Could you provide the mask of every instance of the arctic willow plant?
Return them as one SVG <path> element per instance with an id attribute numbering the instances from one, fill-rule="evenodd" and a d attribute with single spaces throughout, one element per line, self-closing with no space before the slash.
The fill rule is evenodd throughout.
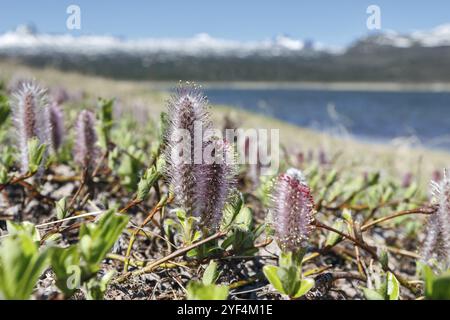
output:
<path id="1" fill-rule="evenodd" d="M 298 170 L 290 168 L 286 173 L 279 176 L 274 185 L 271 214 L 269 223 L 274 230 L 274 236 L 282 252 L 279 258 L 279 266 L 265 266 L 263 270 L 266 277 L 277 291 L 292 298 L 299 298 L 308 292 L 314 286 L 314 280 L 306 278 L 302 280 L 302 260 L 310 235 L 314 228 L 313 226 L 314 202 L 310 190 L 302 173 Z"/>
<path id="2" fill-rule="evenodd" d="M 285 174 L 281 174 L 275 183 L 273 191 L 271 217 L 269 223 L 273 226 L 275 233 L 275 238 L 282 251 L 289 252 L 296 252 L 301 253 L 307 244 L 311 233 L 314 229 L 313 223 L 314 207 L 314 203 L 310 189 L 302 173 L 298 170 L 291 168 Z"/>
<path id="3" fill-rule="evenodd" d="M 206 130 L 210 126 L 209 117 L 207 110 L 207 98 L 200 92 L 196 86 L 187 84 L 186 86 L 180 86 L 168 102 L 168 107 L 169 123 L 166 134 L 166 141 L 165 156 L 167 164 L 167 169 L 166 173 L 169 179 L 169 183 L 173 186 L 175 198 L 175 203 L 183 209 L 188 215 L 192 215 L 195 210 L 196 201 L 198 194 L 200 178 L 201 164 L 195 159 L 194 136 L 199 133 L 196 129 Z"/>
<path id="4" fill-rule="evenodd" d="M 74 157 L 75 161 L 83 168 L 87 170 L 94 168 L 98 160 L 100 151 L 97 145 L 97 136 L 95 128 L 95 116 L 92 112 L 87 110 L 83 110 L 79 115 L 76 122 L 75 129 L 76 129 L 75 134 Z"/>
<path id="5" fill-rule="evenodd" d="M 236 184 L 237 167 L 234 147 L 229 143 L 216 136 L 209 134 L 212 132 L 210 118 L 207 108 L 207 99 L 195 85 L 188 84 L 179 87 L 168 103 L 168 124 L 165 137 L 166 144 L 164 152 L 167 165 L 166 173 L 175 197 L 175 204 L 180 207 L 176 210 L 178 223 L 169 222 L 171 226 L 180 229 L 185 245 L 189 244 L 200 237 L 199 227 L 202 227 L 202 233 L 205 237 L 209 233 L 217 230 L 221 222 L 225 205 L 228 201 Z M 215 245 L 209 244 L 191 252 L 198 257 L 202 257 Z"/>
<path id="6" fill-rule="evenodd" d="M 446 169 L 444 172 L 443 179 L 438 183 L 434 181 L 431 182 L 431 192 L 438 208 L 436 213 L 432 214 L 428 221 L 426 237 L 422 249 L 422 256 L 425 261 L 429 261 L 435 253 L 438 261 L 444 269 L 449 268 L 450 266 L 450 184 L 450 178 Z"/>
<path id="7" fill-rule="evenodd" d="M 29 171 L 29 161 L 30 157 L 29 152 L 30 140 L 36 139 L 40 145 L 50 145 L 50 135 L 51 127 L 48 106 L 46 91 L 33 82 L 24 82 L 13 95 L 12 104 L 11 103 L 14 123 L 16 131 L 15 133 L 18 143 L 18 148 L 21 154 L 20 159 L 20 168 L 22 173 Z"/>

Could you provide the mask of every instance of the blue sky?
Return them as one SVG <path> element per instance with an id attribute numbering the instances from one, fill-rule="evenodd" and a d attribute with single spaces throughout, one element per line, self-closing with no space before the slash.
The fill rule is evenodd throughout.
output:
<path id="1" fill-rule="evenodd" d="M 33 23 L 41 32 L 62 33 L 69 32 L 66 28 L 66 7 L 72 3 L 81 6 L 81 30 L 73 33 L 122 36 L 130 38 L 155 37 L 188 37 L 205 32 L 215 37 L 239 40 L 263 40 L 279 34 L 283 34 L 302 39 L 311 39 L 332 45 L 343 45 L 368 32 L 366 28 L 366 9 L 368 5 L 375 4 L 381 7 L 382 21 L 382 29 L 403 32 L 432 28 L 437 25 L 450 22 L 450 0 L 419 1 L 393 0 L 339 0 L 314 0 L 306 1 L 298 0 L 274 1 L 260 0 L 220 1 L 214 0 L 154 1 L 60 0 L 41 0 L 37 1 L 11 0 L 0 0 L 0 32 L 4 32 L 24 23 Z"/>

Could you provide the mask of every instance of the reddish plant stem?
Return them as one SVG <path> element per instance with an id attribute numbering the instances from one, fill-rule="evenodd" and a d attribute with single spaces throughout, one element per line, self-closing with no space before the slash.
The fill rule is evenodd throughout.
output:
<path id="1" fill-rule="evenodd" d="M 102 155 L 102 156 L 98 162 L 92 173 L 91 177 L 93 178 L 96 177 L 103 165 L 103 163 L 108 156 L 109 154 L 109 150 L 106 150 Z"/>
<path id="2" fill-rule="evenodd" d="M 370 247 L 347 234 L 336 229 L 316 221 L 315 224 L 317 227 L 328 230 L 334 232 L 351 241 L 356 245 L 368 252 L 372 256 L 374 260 L 380 262 L 379 258 L 375 250 Z M 415 294 L 418 292 L 417 288 L 409 283 L 409 282 L 399 275 L 388 266 L 384 266 L 384 270 L 392 273 L 397 279 L 399 283 Z"/>
<path id="3" fill-rule="evenodd" d="M 151 272 L 157 267 L 162 264 L 179 256 L 183 255 L 189 251 L 200 246 L 213 240 L 218 239 L 226 235 L 226 232 L 218 232 L 204 239 L 194 243 L 188 246 L 181 248 L 166 256 L 150 264 L 145 267 L 133 272 L 128 272 L 124 274 L 115 281 L 119 283 L 123 282 L 131 276 L 136 276 Z"/>
<path id="4" fill-rule="evenodd" d="M 86 167 L 83 171 L 81 179 L 80 184 L 76 192 L 69 203 L 67 211 L 70 212 L 75 204 L 75 203 L 81 192 L 86 183 L 87 177 L 87 169 Z"/>
<path id="5" fill-rule="evenodd" d="M 0 184 L 0 192 L 4 190 L 8 185 L 11 185 L 19 183 L 33 176 L 35 174 L 33 173 L 26 173 L 26 174 L 18 176 L 19 177 L 13 177 L 8 181 L 4 184 Z"/>
<path id="6" fill-rule="evenodd" d="M 136 200 L 134 197 L 134 199 L 129 201 L 123 208 L 119 210 L 119 213 L 124 213 L 130 209 L 142 203 L 142 200 Z"/>
<path id="7" fill-rule="evenodd" d="M 385 217 L 380 218 L 368 223 L 361 227 L 361 231 L 365 231 L 370 228 L 382 222 L 388 221 L 401 216 L 413 214 L 432 214 L 436 212 L 436 208 L 434 207 L 422 207 L 420 208 L 400 211 Z"/>
<path id="8" fill-rule="evenodd" d="M 349 235 L 334 228 L 317 221 L 316 220 L 313 224 L 319 228 L 326 229 L 326 230 L 331 231 L 338 234 L 344 238 L 345 238 L 351 241 L 358 246 L 363 249 L 370 253 L 371 255 L 378 258 L 377 254 L 376 253 L 372 248 L 353 237 Z"/>

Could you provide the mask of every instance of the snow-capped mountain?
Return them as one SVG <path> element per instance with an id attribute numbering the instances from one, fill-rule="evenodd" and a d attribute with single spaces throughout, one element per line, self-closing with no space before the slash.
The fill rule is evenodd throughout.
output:
<path id="1" fill-rule="evenodd" d="M 164 38 L 156 39 L 150 38 L 134 40 L 125 40 L 120 38 L 108 36 L 73 36 L 69 34 L 56 35 L 50 34 L 40 34 L 28 27 L 22 26 L 13 31 L 0 35 L 0 52 L 12 54 L 17 53 L 28 55 L 33 55 L 41 53 L 73 53 L 89 55 L 117 53 L 138 54 L 166 53 L 170 54 L 203 56 L 208 55 L 214 55 L 225 56 L 229 55 L 238 56 L 246 56 L 256 54 L 267 56 L 298 53 L 306 49 L 304 41 L 293 39 L 287 36 L 278 36 L 273 39 L 262 41 L 252 41 L 244 42 L 214 38 L 205 33 L 199 34 L 191 38 L 180 39 Z M 307 49 L 315 51 L 314 44 L 308 44 Z"/>
<path id="2" fill-rule="evenodd" d="M 439 26 L 428 32 L 420 31 L 414 32 L 411 36 L 415 41 L 423 46 L 428 47 L 446 46 L 450 46 L 450 24 L 446 24 Z"/>
<path id="3" fill-rule="evenodd" d="M 374 34 L 358 39 L 347 47 L 334 48 L 322 43 L 295 39 L 283 35 L 261 41 L 240 41 L 219 39 L 206 34 L 200 34 L 190 38 L 181 39 L 165 38 L 126 39 L 110 36 L 75 36 L 68 34 L 44 34 L 35 32 L 32 28 L 24 27 L 0 35 L 0 59 L 11 57 L 21 62 L 39 67 L 48 66 L 116 78 L 151 80 L 178 80 L 233 81 L 237 80 L 260 81 L 424 81 L 450 82 L 450 23 L 428 31 L 416 31 L 409 34 L 401 34 L 390 31 Z"/>
<path id="4" fill-rule="evenodd" d="M 362 42 L 370 42 L 375 45 L 396 47 L 399 48 L 409 48 L 414 46 L 429 47 L 435 47 L 450 46 L 450 24 L 445 24 L 428 31 L 416 31 L 409 34 L 403 34 L 393 31 L 384 32 L 361 39 Z"/>
<path id="5" fill-rule="evenodd" d="M 7 54 L 33 55 L 45 53 L 58 53 L 91 55 L 121 53 L 142 55 L 143 54 L 166 53 L 172 55 L 184 55 L 205 56 L 209 55 L 224 56 L 247 56 L 257 54 L 263 56 L 272 56 L 287 55 L 316 52 L 342 53 L 342 48 L 335 48 L 319 43 L 306 42 L 302 40 L 294 39 L 284 35 L 280 35 L 272 39 L 260 41 L 249 41 L 245 42 L 215 38 L 205 33 L 199 34 L 191 38 L 178 39 L 172 38 L 148 38 L 133 40 L 126 40 L 118 37 L 89 35 L 81 36 L 75 36 L 68 34 L 44 34 L 38 33 L 32 28 L 28 26 L 20 26 L 15 30 L 0 35 L 0 53 Z M 373 45 L 407 48 L 414 46 L 432 47 L 445 46 L 450 46 L 450 24 L 445 24 L 428 31 L 416 31 L 409 34 L 402 34 L 392 31 L 387 31 L 365 37 L 355 42 L 369 43 Z"/>

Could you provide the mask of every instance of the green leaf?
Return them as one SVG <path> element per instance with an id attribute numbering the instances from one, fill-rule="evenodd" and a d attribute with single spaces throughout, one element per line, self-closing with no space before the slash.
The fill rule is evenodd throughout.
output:
<path id="1" fill-rule="evenodd" d="M 256 234 L 252 231 L 242 231 L 236 228 L 233 232 L 231 236 L 225 240 L 222 244 L 222 248 L 226 249 L 230 245 L 232 244 L 233 252 L 238 255 L 250 255 L 250 252 L 256 253 L 254 243 L 256 238 Z"/>
<path id="2" fill-rule="evenodd" d="M 252 225 L 252 212 L 250 208 L 248 207 L 243 207 L 239 212 L 234 222 L 234 227 L 237 228 L 242 231 L 249 231 Z"/>
<path id="3" fill-rule="evenodd" d="M 292 265 L 288 267 L 279 267 L 277 273 L 278 276 L 280 280 L 284 290 L 284 292 L 286 292 L 288 296 L 292 297 L 296 294 L 300 287 L 301 281 L 301 269 L 293 265 Z"/>
<path id="4" fill-rule="evenodd" d="M 228 286 L 210 284 L 206 285 L 200 282 L 194 281 L 190 281 L 187 286 L 187 300 L 226 300 L 228 296 Z"/>
<path id="5" fill-rule="evenodd" d="M 325 243 L 325 247 L 332 247 L 342 239 L 342 236 L 334 232 L 330 231 L 328 234 L 327 239 Z M 343 220 L 338 218 L 334 223 L 332 227 L 337 230 L 343 232 L 345 227 L 344 222 Z"/>
<path id="6" fill-rule="evenodd" d="M 278 262 L 280 267 L 290 267 L 292 264 L 292 252 L 281 252 L 279 256 Z"/>
<path id="7" fill-rule="evenodd" d="M 43 245 L 48 246 L 46 247 L 51 247 L 57 243 L 58 241 L 62 239 L 62 234 L 60 233 L 54 233 L 44 239 Z"/>
<path id="8" fill-rule="evenodd" d="M 440 275 L 436 275 L 433 270 L 428 264 L 422 262 L 418 262 L 418 269 L 421 275 L 425 282 L 425 298 L 432 300 L 450 300 L 450 270 L 448 270 L 444 273 Z"/>
<path id="9" fill-rule="evenodd" d="M 129 218 L 124 215 L 117 215 L 112 208 L 103 214 L 103 215 L 97 222 L 84 225 L 80 228 L 79 240 L 78 244 L 65 248 L 52 248 L 52 267 L 56 276 L 56 284 L 66 297 L 70 297 L 76 290 L 83 286 L 89 299 L 101 299 L 105 292 L 107 283 L 113 275 L 109 273 L 99 281 L 95 276 L 100 269 L 100 264 L 119 237 Z"/>
<path id="10" fill-rule="evenodd" d="M 398 281 L 394 275 L 390 272 L 388 272 L 387 275 L 387 296 L 388 300 L 398 300 L 400 295 L 400 286 Z"/>
<path id="11" fill-rule="evenodd" d="M 223 217 L 221 223 L 221 228 L 222 230 L 226 230 L 230 229 L 233 225 L 237 216 L 240 212 L 243 207 L 244 203 L 243 195 L 240 193 L 235 193 L 230 200 L 225 206 L 223 213 Z"/>
<path id="12" fill-rule="evenodd" d="M 330 187 L 336 182 L 337 178 L 337 171 L 334 169 L 332 169 L 330 173 L 327 175 L 325 183 L 326 187 Z"/>
<path id="13" fill-rule="evenodd" d="M 342 213 L 342 218 L 349 223 L 352 223 L 353 219 L 352 217 L 352 213 L 350 209 L 345 208 Z"/>
<path id="14" fill-rule="evenodd" d="M 175 213 L 180 223 L 180 224 L 184 224 L 187 219 L 187 215 L 185 211 L 183 209 L 179 208 L 175 210 Z"/>
<path id="15" fill-rule="evenodd" d="M 46 144 L 40 144 L 38 138 L 34 137 L 35 138 L 31 138 L 28 142 L 28 155 L 29 165 L 28 163 L 30 173 L 36 173 L 40 167 L 42 163 L 46 149 Z"/>
<path id="16" fill-rule="evenodd" d="M 117 240 L 125 226 L 127 225 L 129 218 L 124 215 L 117 215 L 113 209 L 106 211 L 97 223 L 92 223 L 84 225 L 80 228 L 80 240 L 79 245 L 81 254 L 87 265 L 87 272 L 97 273 L 98 269 L 98 266 Z"/>
<path id="17" fill-rule="evenodd" d="M 161 112 L 160 116 L 159 127 L 159 140 L 160 144 L 164 143 L 164 141 L 163 141 L 166 134 L 167 130 L 169 126 L 169 115 L 165 112 Z"/>
<path id="18" fill-rule="evenodd" d="M 85 291 L 87 300 L 103 300 L 106 291 L 109 283 L 115 274 L 117 272 L 114 270 L 109 270 L 100 280 L 96 278 L 93 278 L 88 281 L 85 286 Z"/>
<path id="19" fill-rule="evenodd" d="M 81 270 L 79 266 L 80 264 L 80 256 L 78 249 L 76 245 L 73 245 L 66 248 L 51 248 L 51 263 L 52 269 L 56 276 L 56 286 L 62 291 L 66 298 L 72 296 L 75 291 L 81 287 Z"/>
<path id="20" fill-rule="evenodd" d="M 373 173 L 369 173 L 367 177 L 367 186 L 371 186 L 377 184 L 379 180 L 380 177 L 380 173 L 378 172 L 371 172 Z"/>
<path id="21" fill-rule="evenodd" d="M 236 237 L 236 233 L 232 233 L 231 235 L 225 238 L 221 245 L 222 249 L 226 250 L 228 248 L 234 243 Z"/>
<path id="22" fill-rule="evenodd" d="M 405 192 L 404 197 L 406 199 L 410 199 L 415 195 L 419 188 L 416 182 L 413 182 L 407 189 Z"/>
<path id="23" fill-rule="evenodd" d="M 379 259 L 381 266 L 382 264 L 383 269 L 387 269 L 389 264 L 389 255 L 387 250 L 386 249 L 382 249 L 379 255 Z"/>
<path id="24" fill-rule="evenodd" d="M 390 201 L 394 194 L 394 191 L 392 187 L 387 187 L 383 194 L 382 199 L 382 203 L 388 203 L 386 202 Z"/>
<path id="25" fill-rule="evenodd" d="M 197 240 L 201 237 L 201 233 L 195 229 L 195 225 L 198 220 L 198 218 L 191 216 L 187 216 L 186 212 L 182 209 L 178 208 L 174 210 L 180 226 L 179 228 L 181 232 L 183 237 L 183 241 L 186 246 Z M 198 252 L 198 250 L 191 250 L 193 253 L 194 251 Z"/>
<path id="26" fill-rule="evenodd" d="M 381 285 L 378 280 L 374 280 L 376 288 L 376 290 L 382 297 L 383 295 L 383 299 L 386 300 L 388 299 L 387 294 L 387 278 L 385 277 L 381 283 Z"/>
<path id="27" fill-rule="evenodd" d="M 206 268 L 202 278 L 202 281 L 204 285 L 208 285 L 215 284 L 215 283 L 220 275 L 220 274 L 217 269 L 217 264 L 215 261 L 211 260 L 207 268 Z"/>
<path id="28" fill-rule="evenodd" d="M 260 176 L 260 181 L 258 189 L 256 190 L 256 194 L 262 202 L 263 206 L 268 207 L 270 204 L 272 191 L 274 187 L 276 176 L 267 175 L 264 175 Z"/>
<path id="29" fill-rule="evenodd" d="M 442 275 L 435 278 L 432 284 L 432 294 L 426 298 L 428 298 L 434 300 L 449 300 L 450 298 L 450 272 L 447 272 Z"/>
<path id="30" fill-rule="evenodd" d="M 0 248 L 0 294 L 4 299 L 23 300 L 29 298 L 38 279 L 48 264 L 48 250 L 39 251 L 39 243 L 32 234 L 29 225 L 21 228 L 17 226 L 10 230 L 10 235 L 1 241 Z"/>
<path id="31" fill-rule="evenodd" d="M 142 150 L 138 149 L 134 145 L 130 145 L 126 147 L 126 151 L 119 154 L 110 154 L 109 159 L 110 163 L 110 167 L 113 168 L 120 178 L 120 182 L 128 191 L 133 192 L 137 190 L 138 184 L 140 181 L 140 173 L 143 167 L 144 160 L 145 158 L 145 154 Z M 144 200 L 146 193 L 142 198 L 138 200 Z M 116 151 L 117 147 L 113 150 Z"/>
<path id="32" fill-rule="evenodd" d="M 298 298 L 301 297 L 307 293 L 314 287 L 315 283 L 314 279 L 308 278 L 306 278 L 301 280 L 301 284 L 299 289 L 296 294 L 292 297 L 294 298 Z"/>
<path id="33" fill-rule="evenodd" d="M 0 95 L 0 127 L 2 127 L 7 120 L 10 114 L 10 110 L 8 98 L 4 95 Z"/>
<path id="34" fill-rule="evenodd" d="M 367 300 L 384 300 L 384 297 L 379 293 L 375 290 L 367 288 L 363 288 L 363 292 Z"/>
<path id="35" fill-rule="evenodd" d="M 57 201 L 55 205 L 56 209 L 56 215 L 59 220 L 66 218 L 66 217 L 68 213 L 68 206 L 67 197 L 64 197 Z"/>
<path id="36" fill-rule="evenodd" d="M 431 267 L 425 263 L 419 262 L 418 264 L 418 268 L 420 271 L 421 275 L 424 279 L 425 283 L 425 296 L 431 298 L 433 294 L 433 284 L 435 277 L 435 275 Z"/>
<path id="37" fill-rule="evenodd" d="M 282 267 L 288 268 L 292 266 L 294 266 L 300 269 L 301 269 L 302 261 L 305 251 L 306 250 L 302 249 L 295 252 L 281 252 L 280 256 L 279 257 L 279 266 Z"/>
<path id="38" fill-rule="evenodd" d="M 8 220 L 6 223 L 8 232 L 11 236 L 14 235 L 21 235 L 26 234 L 31 236 L 32 240 L 38 244 L 40 244 L 39 243 L 41 239 L 39 232 L 33 223 L 26 221 L 19 224 Z"/>
<path id="39" fill-rule="evenodd" d="M 263 267 L 263 272 L 265 276 L 272 286 L 279 292 L 286 295 L 287 294 L 284 289 L 281 281 L 278 275 L 278 271 L 279 267 L 275 266 L 267 265 Z"/>
<path id="40" fill-rule="evenodd" d="M 108 142 L 110 141 L 111 129 L 113 125 L 113 107 L 114 101 L 113 99 L 109 100 L 99 98 L 98 101 L 99 112 L 97 113 L 99 117 L 99 129 L 98 127 L 99 135 L 99 140 L 102 147 L 106 149 L 108 146 Z"/>
<path id="41" fill-rule="evenodd" d="M 6 167 L 4 165 L 0 164 L 0 184 L 6 184 L 9 180 L 8 175 L 8 171 Z"/>
<path id="42" fill-rule="evenodd" d="M 146 171 L 140 180 L 137 187 L 137 195 L 136 197 L 138 201 L 142 201 L 146 199 L 149 193 L 152 186 L 158 181 L 162 174 L 161 173 L 156 167 L 152 167 L 146 170 Z"/>

